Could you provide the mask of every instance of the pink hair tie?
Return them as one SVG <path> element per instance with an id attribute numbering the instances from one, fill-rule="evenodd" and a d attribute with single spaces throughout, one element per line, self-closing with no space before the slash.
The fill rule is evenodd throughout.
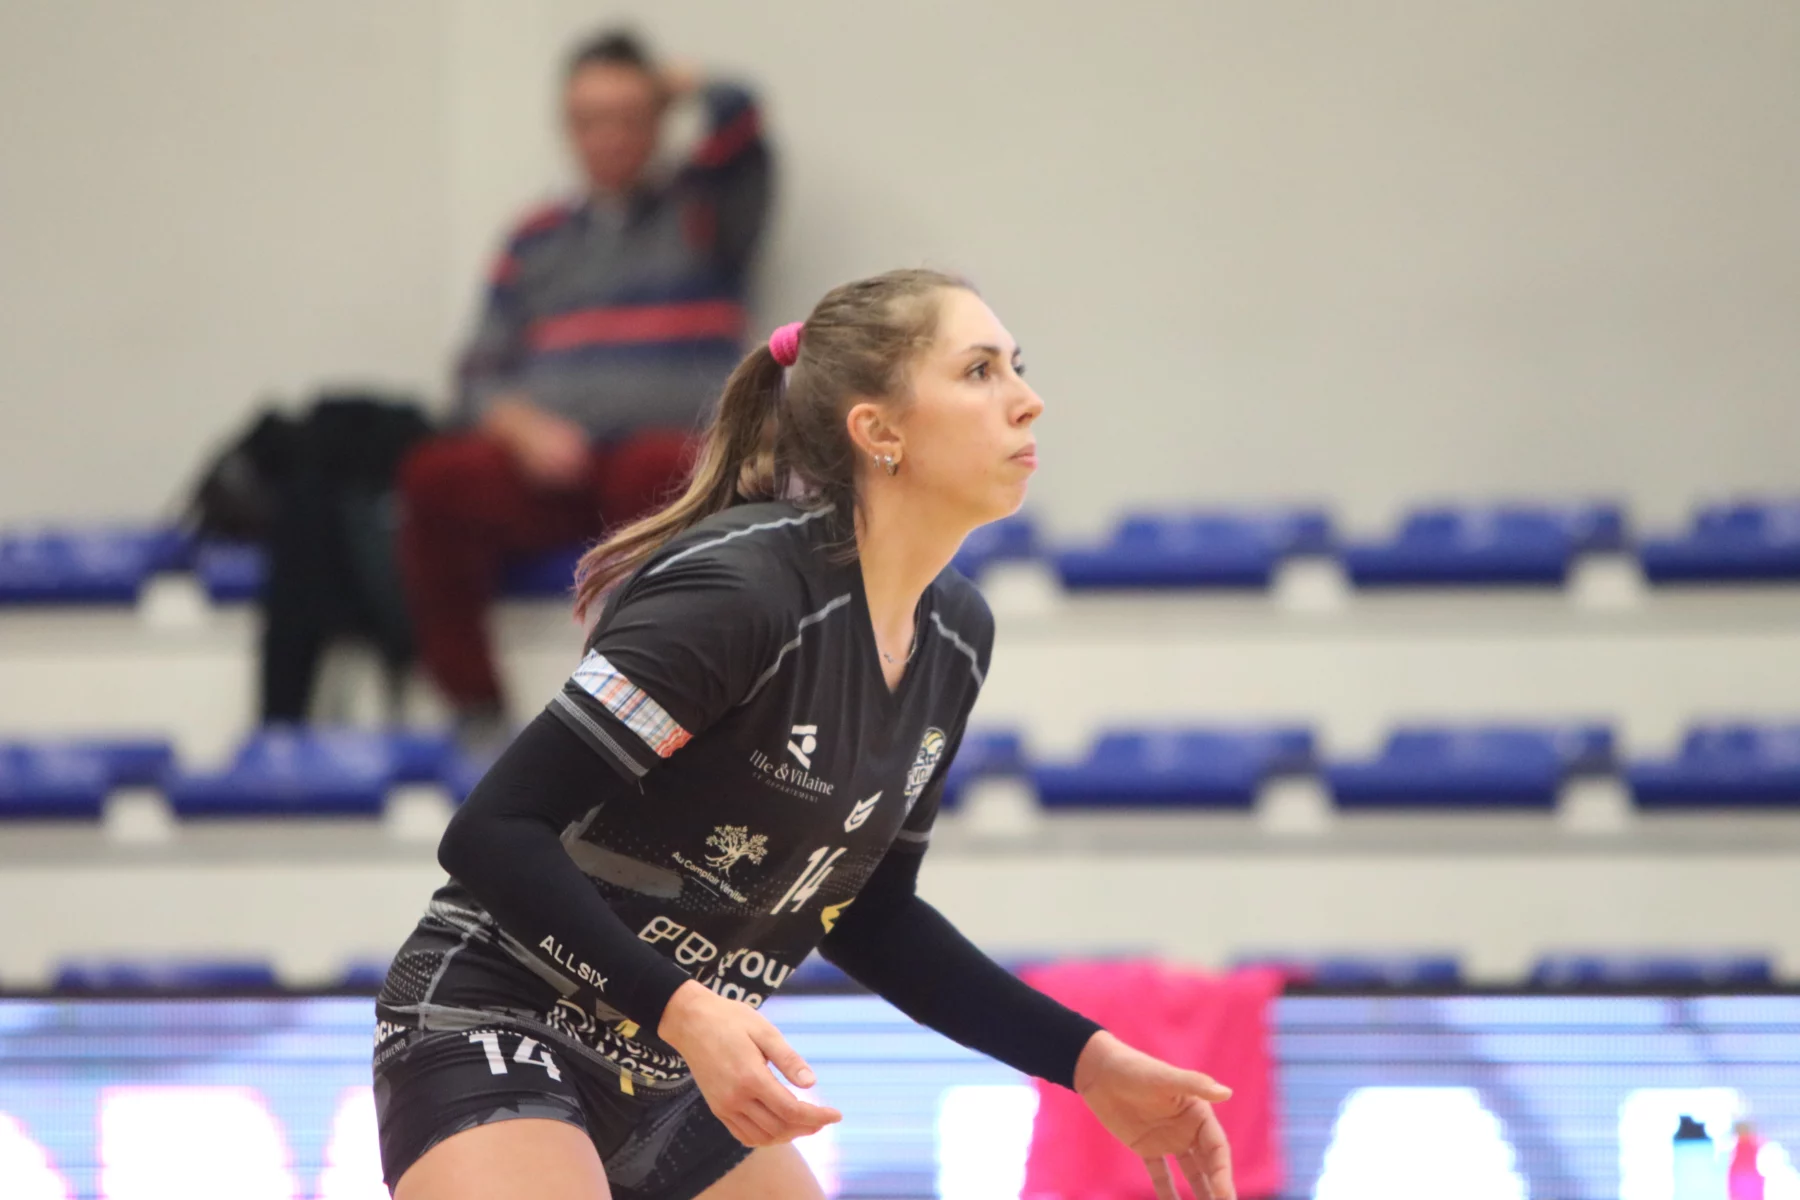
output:
<path id="1" fill-rule="evenodd" d="M 785 368 L 793 366 L 797 359 L 803 322 L 794 322 L 780 327 L 771 334 L 768 345 L 772 355 L 779 365 Z"/>

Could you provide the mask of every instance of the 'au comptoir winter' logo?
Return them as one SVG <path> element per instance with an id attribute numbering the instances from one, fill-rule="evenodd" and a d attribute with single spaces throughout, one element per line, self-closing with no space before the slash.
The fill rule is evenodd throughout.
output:
<path id="1" fill-rule="evenodd" d="M 705 844 L 719 851 L 718 855 L 708 855 L 705 861 L 723 874 L 728 874 L 735 863 L 747 858 L 753 864 L 760 864 L 767 855 L 768 837 L 763 834 L 750 835 L 746 826 L 726 826 L 718 826 Z"/>

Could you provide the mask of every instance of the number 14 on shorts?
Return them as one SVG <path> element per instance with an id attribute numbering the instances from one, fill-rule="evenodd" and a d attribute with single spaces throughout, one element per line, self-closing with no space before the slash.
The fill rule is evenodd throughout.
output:
<path id="1" fill-rule="evenodd" d="M 550 1056 L 548 1049 L 531 1036 L 519 1035 L 519 1043 L 511 1061 L 522 1065 L 541 1066 L 552 1080 L 561 1081 L 560 1070 Z M 501 1032 L 496 1030 L 484 1030 L 467 1033 L 468 1040 L 483 1047 L 491 1074 L 505 1076 L 508 1072 L 508 1064 L 501 1047 Z"/>

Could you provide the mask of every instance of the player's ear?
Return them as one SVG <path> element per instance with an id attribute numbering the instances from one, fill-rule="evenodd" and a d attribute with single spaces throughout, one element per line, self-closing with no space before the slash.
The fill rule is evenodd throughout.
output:
<path id="1" fill-rule="evenodd" d="M 853 405 L 846 416 L 847 429 L 853 446 L 861 460 L 866 464 L 884 456 L 897 459 L 902 455 L 903 439 L 890 420 L 886 406 L 876 401 L 863 400 Z"/>

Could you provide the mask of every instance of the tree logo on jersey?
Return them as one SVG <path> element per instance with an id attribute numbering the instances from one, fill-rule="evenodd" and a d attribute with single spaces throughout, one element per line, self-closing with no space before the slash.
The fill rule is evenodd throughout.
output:
<path id="1" fill-rule="evenodd" d="M 907 774 L 904 795 L 905 809 L 908 816 L 931 780 L 947 745 L 947 736 L 940 728 L 932 727 L 925 732 L 918 751 Z"/>
<path id="2" fill-rule="evenodd" d="M 705 844 L 718 850 L 720 854 L 707 856 L 706 863 L 726 875 L 739 860 L 747 858 L 754 864 L 760 864 L 767 855 L 768 838 L 765 834 L 750 835 L 746 826 L 718 826 Z"/>

